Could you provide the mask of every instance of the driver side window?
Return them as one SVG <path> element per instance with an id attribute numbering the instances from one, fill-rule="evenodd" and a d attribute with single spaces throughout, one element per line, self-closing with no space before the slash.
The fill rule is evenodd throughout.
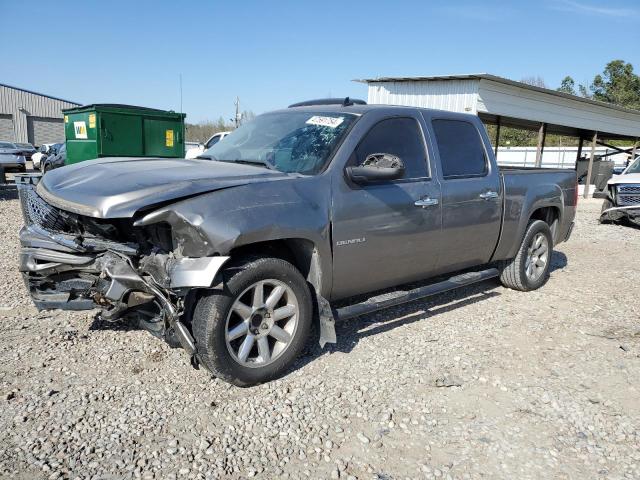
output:
<path id="1" fill-rule="evenodd" d="M 426 162 L 426 155 L 422 135 L 416 120 L 412 118 L 401 117 L 383 120 L 372 127 L 355 149 L 355 165 L 361 166 L 369 155 L 382 153 L 393 155 L 400 158 L 404 164 L 405 170 L 403 179 L 412 179 L 428 177 Z"/>

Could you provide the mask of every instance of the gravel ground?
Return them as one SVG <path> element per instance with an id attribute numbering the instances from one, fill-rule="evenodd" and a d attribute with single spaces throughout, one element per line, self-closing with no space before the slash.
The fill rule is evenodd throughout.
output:
<path id="1" fill-rule="evenodd" d="M 232 387 L 190 367 L 183 351 L 173 350 L 146 332 L 96 321 L 93 312 L 37 312 L 30 302 L 17 270 L 17 231 L 22 223 L 16 198 L 0 201 L 0 234 L 5 246 L 0 253 L 0 269 L 4 280 L 0 285 L 0 476 L 15 478 L 307 478 L 391 479 L 406 478 L 640 478 L 640 310 L 637 288 L 640 283 L 640 229 L 596 223 L 601 201 L 581 201 L 574 236 L 554 254 L 552 275 L 547 285 L 537 292 L 521 293 L 505 289 L 493 281 L 339 324 L 337 345 L 323 351 L 312 345 L 287 376 L 270 384 L 248 389 Z"/>

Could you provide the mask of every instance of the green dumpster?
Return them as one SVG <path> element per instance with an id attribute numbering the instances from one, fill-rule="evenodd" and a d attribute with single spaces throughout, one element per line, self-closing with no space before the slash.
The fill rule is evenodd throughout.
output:
<path id="1" fill-rule="evenodd" d="M 158 157 L 184 157 L 185 152 L 184 139 L 184 122 L 185 114 L 149 108 L 125 105 L 109 104 L 93 104 L 64 110 L 64 117 L 67 156 L 66 165 L 86 160 L 113 156 Z"/>

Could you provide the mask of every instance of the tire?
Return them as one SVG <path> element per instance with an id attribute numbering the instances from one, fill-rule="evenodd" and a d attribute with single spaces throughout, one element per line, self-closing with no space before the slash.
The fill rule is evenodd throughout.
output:
<path id="1" fill-rule="evenodd" d="M 306 281 L 297 269 L 290 263 L 281 259 L 268 257 L 250 257 L 233 264 L 224 270 L 225 285 L 224 290 L 207 291 L 196 303 L 192 319 L 192 330 L 196 345 L 198 359 L 217 377 L 238 386 L 251 386 L 272 380 L 282 374 L 297 358 L 305 344 L 311 328 L 313 310 L 311 295 Z M 257 285 L 262 285 L 263 301 L 254 300 Z M 282 292 L 279 301 L 272 306 L 268 302 L 276 297 Z M 295 312 L 280 319 L 276 317 Z"/>
<path id="2" fill-rule="evenodd" d="M 599 223 L 602 224 L 610 223 L 611 221 L 608 217 L 608 216 L 603 217 L 603 212 L 608 209 L 613 207 L 614 206 L 611 201 L 607 198 L 603 202 L 599 219 Z"/>
<path id="3" fill-rule="evenodd" d="M 505 287 L 521 291 L 529 291 L 537 289 L 546 283 L 548 277 L 553 249 L 553 244 L 551 232 L 549 225 L 545 222 L 541 220 L 531 220 L 527 226 L 523 240 L 515 258 L 502 261 L 499 266 L 501 270 L 500 280 Z M 546 249 L 543 253 L 539 246 L 535 251 L 533 248 L 535 243 L 539 241 L 541 235 L 546 240 Z M 535 253 L 536 251 L 541 252 L 533 267 L 530 267 L 530 255 Z M 544 240 L 540 240 L 540 246 L 545 245 Z M 538 266 L 540 262 L 545 264 L 542 266 Z M 533 272 L 533 276 L 528 274 Z"/>

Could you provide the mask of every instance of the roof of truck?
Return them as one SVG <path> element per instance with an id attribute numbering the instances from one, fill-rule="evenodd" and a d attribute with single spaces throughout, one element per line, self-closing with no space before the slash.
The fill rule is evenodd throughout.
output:
<path id="1" fill-rule="evenodd" d="M 319 105 L 307 105 L 299 107 L 291 107 L 278 111 L 304 111 L 315 112 L 338 113 L 349 113 L 359 115 L 372 111 L 387 110 L 391 111 L 406 110 L 443 113 L 449 116 L 454 117 L 458 116 L 473 117 L 477 116 L 465 113 L 461 113 L 435 109 L 398 105 L 374 104 L 355 104 L 346 106 L 333 104 L 329 105 L 317 104 Z"/>

